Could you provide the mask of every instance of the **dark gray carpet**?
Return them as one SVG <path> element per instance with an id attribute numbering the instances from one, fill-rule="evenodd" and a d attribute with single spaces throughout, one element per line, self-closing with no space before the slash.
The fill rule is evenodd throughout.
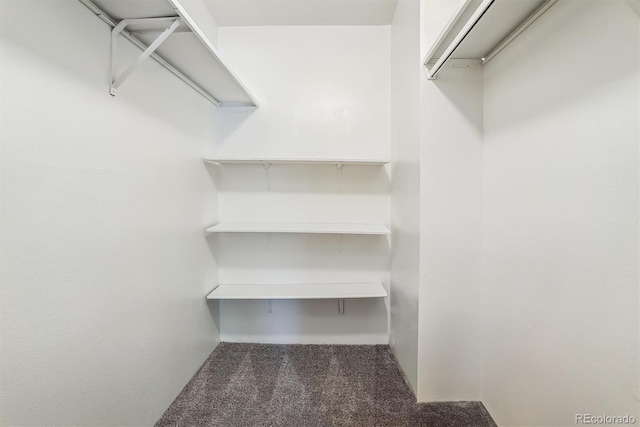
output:
<path id="1" fill-rule="evenodd" d="M 481 402 L 457 402 L 417 404 L 413 395 L 405 383 L 388 346 L 288 345 L 269 345 L 221 343 L 187 385 L 158 422 L 156 426 L 281 426 L 304 427 L 327 426 L 452 426 L 496 426 Z"/>

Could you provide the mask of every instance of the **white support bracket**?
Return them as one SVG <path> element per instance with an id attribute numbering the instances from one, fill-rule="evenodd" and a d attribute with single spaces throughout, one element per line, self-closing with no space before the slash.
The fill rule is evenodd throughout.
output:
<path id="1" fill-rule="evenodd" d="M 342 161 L 341 163 L 340 161 L 336 163 L 336 167 L 338 171 L 339 175 L 338 180 L 338 191 L 341 192 L 342 190 L 342 183 L 343 169 L 344 165 Z"/>
<path id="2" fill-rule="evenodd" d="M 271 175 L 270 173 L 271 163 L 267 162 L 263 162 L 263 166 L 265 169 L 267 175 L 268 185 L 268 191 L 271 191 Z"/>
<path id="3" fill-rule="evenodd" d="M 272 301 L 270 298 L 268 301 L 268 313 L 272 313 Z"/>
<path id="4" fill-rule="evenodd" d="M 111 81 L 109 93 L 114 96 L 120 86 L 135 70 L 145 60 L 152 55 L 165 40 L 180 26 L 181 22 L 179 17 L 163 17 L 159 18 L 122 19 L 112 30 L 111 39 L 111 47 L 110 54 L 111 58 L 110 75 L 110 81 Z M 133 62 L 119 75 L 115 77 L 115 62 L 117 50 L 117 41 L 118 37 L 127 26 L 131 24 L 147 24 L 160 23 L 162 22 L 170 22 L 170 24 L 143 52 L 137 59 Z"/>
<path id="5" fill-rule="evenodd" d="M 341 298 L 339 300 L 338 298 L 339 312 L 340 314 L 344 314 L 344 300 L 345 299 Z"/>

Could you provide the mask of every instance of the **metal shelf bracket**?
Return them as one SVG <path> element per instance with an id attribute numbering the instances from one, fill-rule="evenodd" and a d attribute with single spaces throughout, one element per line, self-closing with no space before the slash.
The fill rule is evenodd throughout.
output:
<path id="1" fill-rule="evenodd" d="M 110 64 L 110 79 L 111 83 L 109 92 L 112 96 L 116 95 L 117 90 L 122 84 L 147 58 L 151 56 L 164 41 L 180 26 L 181 22 L 179 17 L 168 17 L 166 18 L 151 18 L 129 19 L 124 19 L 117 24 L 112 30 L 111 35 Z M 131 24 L 138 24 L 161 23 L 170 21 L 170 25 L 164 29 L 161 33 L 142 53 L 138 58 L 134 61 L 119 75 L 115 77 L 115 69 L 117 50 L 117 43 L 118 37 L 127 26 Z"/>
<path id="2" fill-rule="evenodd" d="M 336 163 L 336 167 L 339 174 L 338 181 L 339 179 L 338 186 L 338 191 L 341 192 L 342 188 L 342 183 L 343 169 L 344 165 L 342 161 L 341 163 L 340 161 Z"/>
<path id="3" fill-rule="evenodd" d="M 271 175 L 270 173 L 271 163 L 267 162 L 263 162 L 263 166 L 265 170 L 267 175 L 268 185 L 268 191 L 271 191 Z"/>
<path id="4" fill-rule="evenodd" d="M 340 314 L 344 314 L 344 300 L 345 299 L 342 298 L 338 299 L 339 308 L 339 312 Z"/>

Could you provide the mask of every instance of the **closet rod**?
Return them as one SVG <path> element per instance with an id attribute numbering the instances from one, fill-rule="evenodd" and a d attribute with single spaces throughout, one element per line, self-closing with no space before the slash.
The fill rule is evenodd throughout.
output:
<path id="1" fill-rule="evenodd" d="M 431 69 L 428 69 L 427 76 L 429 80 L 434 80 L 441 69 L 449 60 L 455 51 L 464 40 L 486 12 L 495 1 L 496 0 L 483 0 L 483 1 L 453 40 L 438 60 Z"/>
<path id="2" fill-rule="evenodd" d="M 446 63 L 451 59 L 456 49 L 458 48 L 489 9 L 497 0 L 483 0 L 482 2 L 452 41 L 442 55 L 436 62 L 427 72 L 428 79 L 433 80 Z M 486 64 L 503 50 L 507 46 L 512 42 L 541 16 L 559 0 L 546 0 L 530 15 L 522 22 L 487 54 L 481 59 L 482 64 Z M 430 52 L 425 60 L 424 66 L 427 66 L 433 52 Z M 467 2 L 463 9 L 471 2 Z M 461 16 L 462 9 L 458 16 Z M 442 34 L 441 38 L 445 37 Z M 435 43 L 439 43 L 440 40 Z"/>
<path id="3" fill-rule="evenodd" d="M 507 46 L 512 42 L 541 16 L 559 0 L 547 0 L 531 15 L 523 22 L 511 33 L 504 39 L 488 54 L 482 59 L 484 65 L 487 63 Z"/>
<path id="4" fill-rule="evenodd" d="M 154 52 L 149 56 L 193 89 L 209 101 L 218 107 L 222 104 L 180 71 Z M 104 22 L 113 28 L 118 24 L 114 20 L 97 6 L 90 0 L 78 0 L 88 8 Z M 120 34 L 141 50 L 144 51 L 148 48 L 144 43 L 124 29 Z"/>

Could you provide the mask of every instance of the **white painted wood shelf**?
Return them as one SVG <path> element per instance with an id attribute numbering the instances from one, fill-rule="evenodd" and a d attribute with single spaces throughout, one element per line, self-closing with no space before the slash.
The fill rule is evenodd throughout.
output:
<path id="1" fill-rule="evenodd" d="M 207 163 L 218 165 L 263 165 L 267 164 L 274 165 L 346 165 L 369 166 L 382 166 L 389 163 L 389 160 L 377 159 L 337 159 L 315 158 L 210 158 L 203 160 Z"/>
<path id="2" fill-rule="evenodd" d="M 458 12 L 445 27 L 424 58 L 424 63 L 428 70 L 428 79 L 434 79 L 448 61 L 457 61 L 459 67 L 484 65 L 488 62 L 523 32 L 553 5 L 558 1 L 555 0 L 466 0 Z"/>
<path id="3" fill-rule="evenodd" d="M 259 103 L 222 58 L 212 42 L 194 18 L 199 12 L 189 13 L 190 2 L 186 0 L 156 0 L 134 1 L 92 0 L 79 0 L 113 29 L 124 20 L 128 23 L 115 39 L 124 37 L 143 51 L 149 47 L 167 27 L 170 18 L 177 18 L 180 26 L 169 31 L 169 35 L 149 56 L 214 104 L 223 107 L 246 106 L 257 107 Z M 110 90 L 113 96 L 120 82 L 114 80 Z"/>
<path id="4" fill-rule="evenodd" d="M 339 299 L 362 298 L 382 298 L 388 295 L 381 282 L 370 282 L 368 283 L 336 283 L 314 284 L 246 284 L 218 285 L 206 298 L 212 300 L 248 300 L 293 299 Z"/>
<path id="5" fill-rule="evenodd" d="M 386 235 L 390 234 L 390 230 L 384 225 L 380 224 L 345 223 L 308 223 L 286 222 L 221 222 L 207 229 L 207 232 L 214 233 L 289 233 L 312 234 L 342 234 L 365 235 Z"/>

